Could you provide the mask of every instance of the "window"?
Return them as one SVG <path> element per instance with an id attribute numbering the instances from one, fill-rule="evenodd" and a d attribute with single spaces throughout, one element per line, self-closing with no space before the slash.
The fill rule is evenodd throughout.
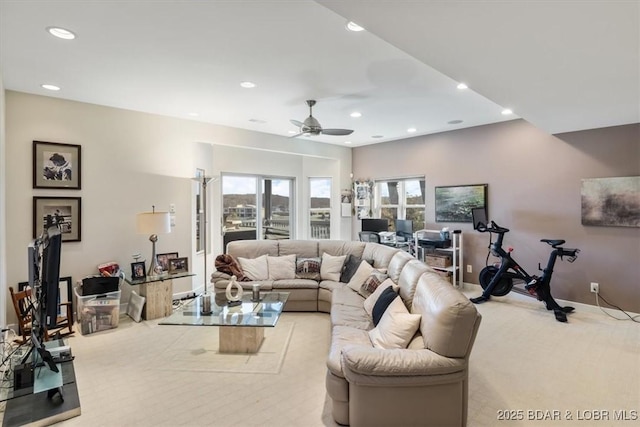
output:
<path id="1" fill-rule="evenodd" d="M 332 183 L 331 178 L 309 178 L 309 221 L 309 235 L 311 239 L 330 239 L 331 190 Z"/>
<path id="2" fill-rule="evenodd" d="M 374 210 L 377 217 L 389 220 L 389 231 L 395 231 L 395 220 L 400 219 L 413 220 L 415 229 L 423 228 L 425 221 L 425 182 L 424 178 L 408 178 L 394 180 L 376 181 L 375 189 Z"/>

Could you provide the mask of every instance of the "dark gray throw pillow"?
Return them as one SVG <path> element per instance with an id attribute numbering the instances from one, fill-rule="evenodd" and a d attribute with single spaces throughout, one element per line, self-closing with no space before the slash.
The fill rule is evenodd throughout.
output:
<path id="1" fill-rule="evenodd" d="M 343 267 L 340 278 L 340 282 L 344 283 L 348 283 L 354 275 L 358 269 L 361 263 L 362 259 L 351 254 L 347 258 Z M 369 264 L 373 266 L 373 260 L 366 260 Z"/>
<path id="2" fill-rule="evenodd" d="M 398 295 L 391 286 L 390 286 L 381 293 L 373 308 L 372 313 L 372 318 L 374 326 L 377 326 L 379 322 L 387 308 L 391 303 Z"/>

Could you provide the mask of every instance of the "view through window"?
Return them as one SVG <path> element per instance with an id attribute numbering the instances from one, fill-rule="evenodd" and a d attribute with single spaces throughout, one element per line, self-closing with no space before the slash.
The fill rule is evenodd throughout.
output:
<path id="1" fill-rule="evenodd" d="M 395 219 L 401 219 L 412 220 L 414 224 L 414 229 L 420 229 L 424 227 L 425 219 L 425 182 L 424 178 L 408 178 L 394 180 L 376 181 L 375 192 L 374 211 L 377 217 L 389 220 L 389 231 L 395 231 Z"/>
<path id="2" fill-rule="evenodd" d="M 330 239 L 331 189 L 331 178 L 310 178 L 309 181 L 310 209 L 309 207 L 310 219 L 309 226 L 311 239 Z"/>

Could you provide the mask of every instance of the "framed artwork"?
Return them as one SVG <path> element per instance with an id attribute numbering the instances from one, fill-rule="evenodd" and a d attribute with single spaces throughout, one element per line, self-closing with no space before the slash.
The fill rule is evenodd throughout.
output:
<path id="1" fill-rule="evenodd" d="M 346 189 L 341 191 L 341 217 L 352 217 L 352 194 L 351 190 Z"/>
<path id="2" fill-rule="evenodd" d="M 436 222 L 472 222 L 472 208 L 487 208 L 487 192 L 488 184 L 476 184 L 474 185 L 450 186 L 445 186 L 435 187 L 435 204 Z"/>
<path id="3" fill-rule="evenodd" d="M 63 242 L 81 241 L 81 197 L 33 197 L 33 236 L 34 238 L 41 234 L 47 224 L 58 226 L 61 232 Z"/>
<path id="4" fill-rule="evenodd" d="M 173 274 L 184 273 L 188 272 L 188 257 L 180 257 L 178 258 L 173 258 L 168 260 L 169 268 L 169 274 Z"/>
<path id="5" fill-rule="evenodd" d="M 163 272 L 165 272 L 169 271 L 169 260 L 172 259 L 178 258 L 178 252 L 172 252 L 170 253 L 157 254 L 156 256 L 156 260 L 159 266 L 161 267 Z"/>
<path id="6" fill-rule="evenodd" d="M 146 269 L 145 262 L 143 261 L 139 261 L 137 262 L 131 263 L 131 276 L 132 280 L 138 280 L 145 279 L 146 275 Z"/>
<path id="7" fill-rule="evenodd" d="M 596 178 L 582 180 L 581 195 L 581 225 L 595 226 L 640 227 L 640 176 L 630 177 Z"/>
<path id="8" fill-rule="evenodd" d="M 33 188 L 68 189 L 81 189 L 81 146 L 79 145 L 37 141 L 33 141 Z"/>

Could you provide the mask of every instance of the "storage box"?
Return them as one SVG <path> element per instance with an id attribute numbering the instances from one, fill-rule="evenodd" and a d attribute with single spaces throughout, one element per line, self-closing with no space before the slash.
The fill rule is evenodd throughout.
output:
<path id="1" fill-rule="evenodd" d="M 450 256 L 431 253 L 425 255 L 425 263 L 428 265 L 433 267 L 444 268 L 448 267 L 452 265 L 452 260 Z"/>
<path id="2" fill-rule="evenodd" d="M 103 294 L 83 296 L 80 288 L 76 287 L 74 290 L 77 300 L 77 320 L 81 334 L 86 335 L 104 330 L 112 329 L 117 327 L 119 322 L 119 314 L 121 292 L 120 290 Z"/>
<path id="3" fill-rule="evenodd" d="M 451 272 L 443 271 L 436 271 L 436 273 L 442 277 L 444 279 L 451 284 L 453 284 L 453 275 Z"/>

